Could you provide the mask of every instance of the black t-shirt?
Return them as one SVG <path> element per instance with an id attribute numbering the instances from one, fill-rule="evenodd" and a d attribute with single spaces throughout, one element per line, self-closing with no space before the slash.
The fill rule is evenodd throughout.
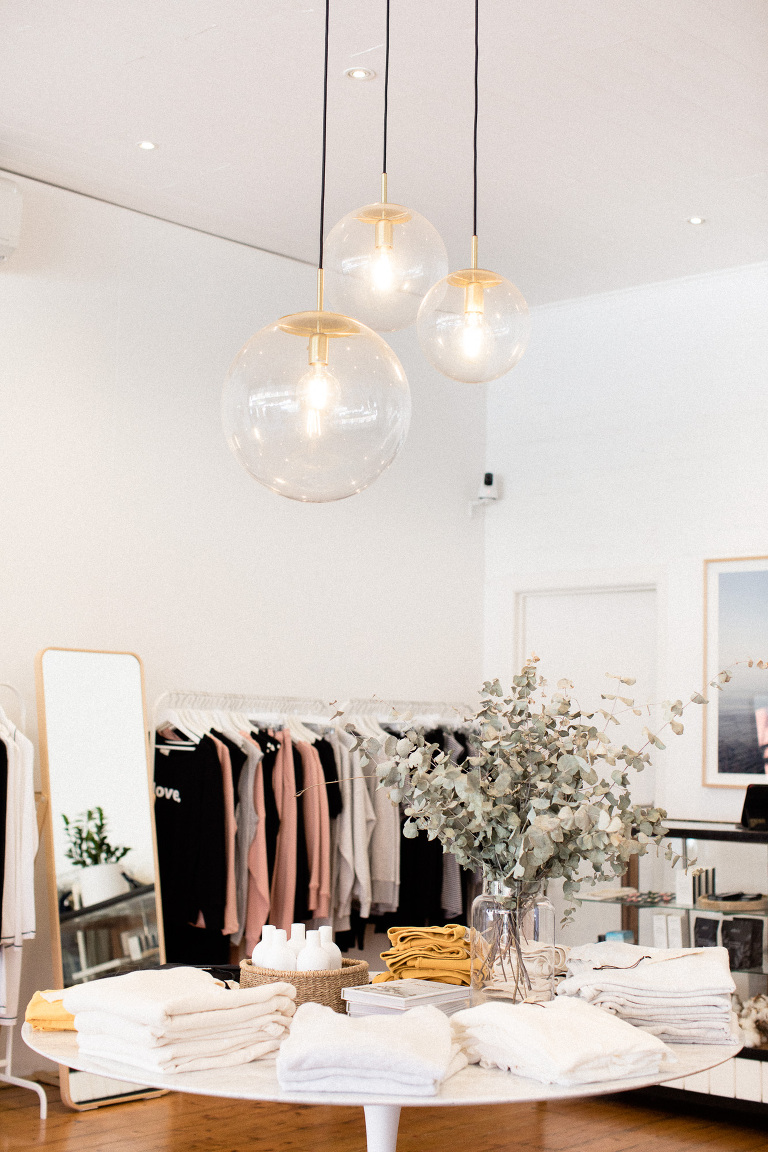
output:
<path id="1" fill-rule="evenodd" d="M 340 788 L 338 767 L 332 745 L 325 739 L 321 739 L 316 742 L 315 747 L 318 752 L 326 784 L 326 789 L 328 800 L 329 815 L 332 820 L 341 813 L 343 807 Z"/>
<path id="2" fill-rule="evenodd" d="M 188 946 L 189 928 L 203 912 L 207 933 L 222 935 L 226 895 L 226 849 L 223 790 L 221 768 L 214 742 L 206 735 L 192 751 L 159 742 L 155 757 L 155 815 L 158 845 L 158 854 L 167 960 L 193 960 Z M 211 956 L 211 963 L 219 957 Z"/>

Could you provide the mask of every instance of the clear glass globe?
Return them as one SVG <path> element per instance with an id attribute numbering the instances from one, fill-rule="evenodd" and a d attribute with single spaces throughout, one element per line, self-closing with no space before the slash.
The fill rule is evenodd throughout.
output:
<path id="1" fill-rule="evenodd" d="M 426 295 L 418 313 L 417 334 L 424 356 L 444 375 L 461 382 L 478 383 L 490 381 L 507 373 L 522 357 L 528 342 L 530 322 L 526 301 L 515 285 L 499 275 L 483 269 L 463 269 L 436 283 Z"/>
<path id="2" fill-rule="evenodd" d="M 228 445 L 241 464 L 258 482 L 284 497 L 305 502 L 323 502 L 344 499 L 366 488 L 390 464 L 406 439 L 411 407 L 408 382 L 397 356 L 382 338 L 361 323 L 331 312 L 304 312 L 285 317 L 257 332 L 239 352 L 227 374 L 222 395 L 222 418 Z"/>
<path id="3" fill-rule="evenodd" d="M 325 288 L 328 300 L 337 310 L 359 318 L 368 326 L 378 331 L 393 331 L 405 328 L 414 323 L 422 300 L 433 284 L 447 274 L 448 264 L 445 246 L 436 229 L 423 216 L 400 205 L 379 203 L 366 206 L 349 214 L 336 224 L 327 237 L 324 246 Z"/>

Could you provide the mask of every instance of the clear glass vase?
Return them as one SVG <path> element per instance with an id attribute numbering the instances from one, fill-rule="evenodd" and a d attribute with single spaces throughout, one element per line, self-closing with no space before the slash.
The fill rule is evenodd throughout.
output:
<path id="1" fill-rule="evenodd" d="M 482 895 L 473 901 L 470 932 L 472 969 L 470 1001 L 473 1006 L 491 1000 L 503 1000 L 510 1003 L 551 1001 L 555 993 L 555 911 L 540 882 L 516 882 L 509 886 L 496 881 L 485 880 Z"/>

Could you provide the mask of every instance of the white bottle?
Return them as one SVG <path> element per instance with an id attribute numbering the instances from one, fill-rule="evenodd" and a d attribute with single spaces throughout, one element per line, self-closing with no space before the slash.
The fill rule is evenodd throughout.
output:
<path id="1" fill-rule="evenodd" d="M 306 945 L 306 932 L 304 923 L 294 923 L 291 927 L 291 934 L 288 945 L 297 957 Z"/>
<path id="2" fill-rule="evenodd" d="M 294 971 L 297 967 L 297 958 L 287 942 L 287 932 L 282 929 L 276 929 L 267 945 L 266 951 L 261 955 L 261 967 L 273 970 L 284 971 Z"/>
<path id="3" fill-rule="evenodd" d="M 319 932 L 311 930 L 306 933 L 306 945 L 299 954 L 296 963 L 297 971 L 312 971 L 329 970 L 332 966 L 331 958 L 320 944 Z"/>
<path id="4" fill-rule="evenodd" d="M 276 926 L 267 924 L 263 926 L 260 940 L 256 945 L 253 950 L 251 958 L 254 964 L 261 966 L 261 957 L 264 953 L 276 930 Z"/>
<path id="5" fill-rule="evenodd" d="M 331 961 L 330 968 L 334 970 L 342 969 L 342 954 L 340 949 L 333 940 L 333 928 L 329 925 L 324 925 L 319 928 L 319 938 L 320 944 L 324 951 L 328 954 Z"/>

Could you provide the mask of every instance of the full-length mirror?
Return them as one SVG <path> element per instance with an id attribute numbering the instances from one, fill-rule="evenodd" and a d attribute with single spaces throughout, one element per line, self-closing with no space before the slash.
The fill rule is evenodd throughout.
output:
<path id="1" fill-rule="evenodd" d="M 131 653 L 48 648 L 37 655 L 36 671 L 43 788 L 49 797 L 46 836 L 48 849 L 54 976 L 59 988 L 164 963 L 148 752 L 141 659 Z M 134 1086 L 62 1070 L 62 1093 L 73 1107 L 81 1107 L 142 1093 Z"/>

